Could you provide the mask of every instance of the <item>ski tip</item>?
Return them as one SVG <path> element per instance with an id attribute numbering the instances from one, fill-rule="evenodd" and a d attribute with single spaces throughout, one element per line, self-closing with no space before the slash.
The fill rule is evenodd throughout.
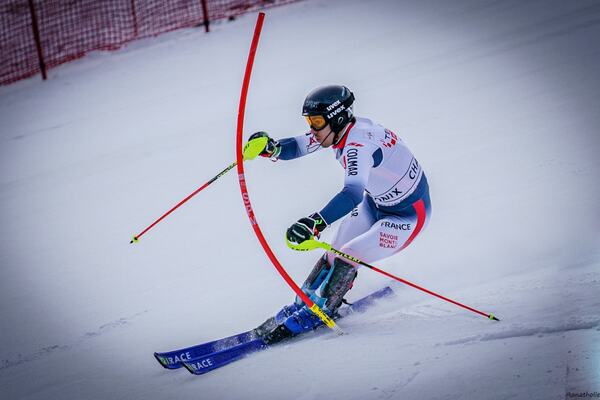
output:
<path id="1" fill-rule="evenodd" d="M 166 369 L 170 369 L 169 368 L 167 361 L 163 358 L 161 357 L 159 353 L 155 352 L 154 355 L 155 358 L 162 367 Z"/>
<path id="2" fill-rule="evenodd" d="M 493 314 L 489 314 L 488 318 L 491 320 L 498 321 L 500 321 L 500 319 L 499 319 L 495 316 Z"/>
<path id="3" fill-rule="evenodd" d="M 197 374 L 193 368 L 189 365 L 187 363 L 183 362 L 182 364 L 185 369 L 192 374 L 195 375 Z"/>

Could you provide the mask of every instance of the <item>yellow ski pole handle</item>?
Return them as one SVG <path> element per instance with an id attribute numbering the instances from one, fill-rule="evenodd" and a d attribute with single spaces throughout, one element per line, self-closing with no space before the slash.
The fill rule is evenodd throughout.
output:
<path id="1" fill-rule="evenodd" d="M 267 137 L 258 137 L 247 142 L 243 149 L 243 157 L 244 161 L 248 160 L 252 160 L 256 158 L 265 148 L 268 142 L 269 138 Z"/>
<path id="2" fill-rule="evenodd" d="M 286 235 L 286 243 L 288 247 L 294 250 L 299 251 L 311 251 L 319 248 L 323 249 L 327 251 L 331 251 L 333 247 L 327 243 L 319 241 L 315 239 L 310 239 L 305 241 L 301 243 L 295 243 L 288 240 Z"/>

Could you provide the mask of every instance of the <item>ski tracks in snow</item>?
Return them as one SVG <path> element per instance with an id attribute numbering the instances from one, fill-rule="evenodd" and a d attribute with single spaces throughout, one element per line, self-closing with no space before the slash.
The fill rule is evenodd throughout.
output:
<path id="1" fill-rule="evenodd" d="M 149 311 L 147 310 L 142 311 L 127 317 L 123 317 L 111 322 L 102 325 L 95 330 L 84 333 L 78 340 L 71 344 L 65 345 L 60 345 L 56 344 L 44 347 L 27 354 L 18 354 L 14 359 L 4 359 L 0 361 L 0 371 L 28 363 L 32 362 L 59 352 L 67 351 L 80 345 L 86 341 L 109 333 L 119 328 L 129 325 L 135 319 L 147 313 Z"/>
<path id="2" fill-rule="evenodd" d="M 547 334 L 558 334 L 571 331 L 593 329 L 600 331 L 600 319 L 589 321 L 581 321 L 571 322 L 560 325 L 545 327 L 528 327 L 514 326 L 501 332 L 484 334 L 471 336 L 438 344 L 439 345 L 450 345 L 465 344 L 477 341 L 486 341 L 507 339 L 534 336 L 542 337 Z"/>

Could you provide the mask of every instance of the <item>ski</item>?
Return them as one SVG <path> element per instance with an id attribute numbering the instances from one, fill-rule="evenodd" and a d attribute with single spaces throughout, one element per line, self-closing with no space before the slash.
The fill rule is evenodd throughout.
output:
<path id="1" fill-rule="evenodd" d="M 197 375 L 203 374 L 238 360 L 251 353 L 266 349 L 270 347 L 253 329 L 242 333 L 225 338 L 174 351 L 162 353 L 154 353 L 155 359 L 166 369 L 177 369 L 183 366 L 190 372 Z M 392 295 L 394 291 L 389 287 L 385 287 L 358 300 L 349 306 L 339 309 L 337 320 L 353 313 L 363 312 L 367 309 L 377 300 Z"/>
<path id="2" fill-rule="evenodd" d="M 209 354 L 206 354 L 194 360 L 181 362 L 182 364 L 191 374 L 200 375 L 206 373 L 240 359 L 251 353 L 268 348 L 269 346 L 260 338 L 255 340 L 254 340 L 217 352 Z"/>
<path id="3" fill-rule="evenodd" d="M 182 367 L 182 362 L 195 360 L 207 354 L 216 353 L 226 349 L 234 347 L 251 341 L 257 339 L 256 333 L 251 330 L 239 334 L 186 348 L 162 353 L 154 353 L 154 356 L 160 365 L 167 369 L 177 369 Z"/>

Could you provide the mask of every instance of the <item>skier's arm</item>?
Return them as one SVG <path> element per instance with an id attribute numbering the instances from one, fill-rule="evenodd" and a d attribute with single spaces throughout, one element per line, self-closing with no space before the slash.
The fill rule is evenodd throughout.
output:
<path id="1" fill-rule="evenodd" d="M 317 150 L 321 147 L 312 134 L 308 133 L 304 135 L 277 140 L 271 139 L 266 132 L 255 132 L 248 140 L 249 143 L 254 140 L 266 137 L 268 139 L 264 149 L 260 154 L 260 156 L 269 158 L 275 161 L 279 159 L 285 160 L 289 160 L 304 156 Z"/>
<path id="2" fill-rule="evenodd" d="M 368 180 L 371 168 L 377 165 L 381 162 L 381 152 L 377 153 L 377 147 L 373 146 L 349 146 L 344 149 L 345 180 L 343 189 L 319 212 L 313 214 L 306 218 L 302 218 L 292 225 L 286 232 L 286 237 L 289 242 L 298 244 L 320 234 L 327 226 L 344 216 L 357 206 L 362 200 L 365 187 Z"/>
<path id="3" fill-rule="evenodd" d="M 321 148 L 320 144 L 319 144 L 311 133 L 306 133 L 306 134 L 294 137 L 279 139 L 279 145 L 281 150 L 277 158 L 283 160 L 289 160 L 301 157 L 314 152 Z"/>

